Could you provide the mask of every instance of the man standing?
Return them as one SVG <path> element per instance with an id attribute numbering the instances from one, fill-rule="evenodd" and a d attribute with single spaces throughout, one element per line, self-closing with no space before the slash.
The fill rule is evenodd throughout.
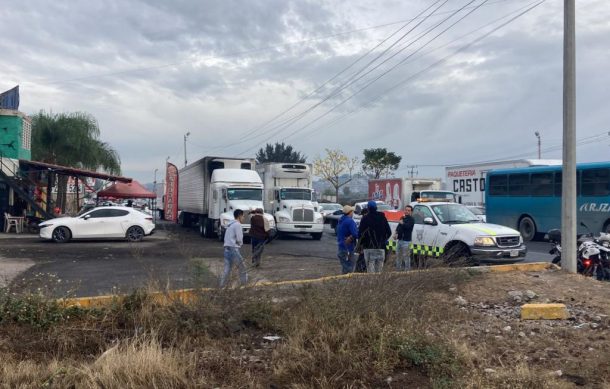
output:
<path id="1" fill-rule="evenodd" d="M 243 243 L 243 238 L 242 223 L 244 219 L 244 212 L 238 209 L 233 212 L 235 220 L 230 223 L 225 233 L 224 242 L 224 271 L 221 279 L 220 286 L 221 288 L 226 286 L 230 276 L 232 267 L 234 264 L 238 267 L 240 275 L 240 283 L 244 286 L 247 282 L 247 273 L 242 256 L 241 257 L 240 249 Z"/>
<path id="2" fill-rule="evenodd" d="M 265 243 L 269 237 L 269 233 L 265 227 L 265 221 L 263 213 L 263 210 L 259 208 L 254 211 L 251 218 L 251 226 L 249 234 L 251 238 L 252 252 L 252 262 L 255 267 L 259 267 Z"/>
<path id="3" fill-rule="evenodd" d="M 355 222 L 353 219 L 353 214 L 354 208 L 348 205 L 343 207 L 343 215 L 339 221 L 337 227 L 337 233 L 338 255 L 342 268 L 342 274 L 351 273 L 354 269 L 354 253 L 355 243 L 358 237 L 358 230 Z"/>
<path id="4" fill-rule="evenodd" d="M 388 222 L 384 214 L 377 211 L 377 202 L 370 200 L 367 205 L 368 213 L 362 219 L 359 228 L 360 244 L 364 251 L 364 255 L 367 268 L 367 272 L 381 272 L 384 264 L 386 243 L 391 234 L 391 230 Z"/>
<path id="5" fill-rule="evenodd" d="M 414 225 L 414 219 L 412 215 L 413 208 L 408 204 L 405 208 L 405 215 L 400 220 L 395 232 L 394 239 L 397 243 L 396 270 L 404 270 L 409 271 L 411 267 L 410 248 L 412 237 L 412 233 Z"/>

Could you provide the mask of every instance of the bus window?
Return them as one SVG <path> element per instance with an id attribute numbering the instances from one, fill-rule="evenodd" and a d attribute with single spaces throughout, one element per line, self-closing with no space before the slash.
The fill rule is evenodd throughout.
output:
<path id="1" fill-rule="evenodd" d="M 507 175 L 492 175 L 489 179 L 489 196 L 506 196 L 508 193 L 508 182 Z"/>
<path id="2" fill-rule="evenodd" d="M 553 173 L 531 173 L 531 196 L 553 196 Z"/>
<path id="3" fill-rule="evenodd" d="M 581 190 L 583 196 L 606 196 L 610 195 L 610 169 L 590 169 L 581 171 Z"/>
<path id="4" fill-rule="evenodd" d="M 529 194 L 530 184 L 529 180 L 530 178 L 529 174 L 513 174 L 509 175 L 509 196 L 528 196 Z"/>

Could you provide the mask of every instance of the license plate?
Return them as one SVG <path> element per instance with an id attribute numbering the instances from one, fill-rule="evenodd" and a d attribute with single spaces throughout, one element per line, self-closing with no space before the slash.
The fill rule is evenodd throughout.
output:
<path id="1" fill-rule="evenodd" d="M 513 257 L 518 257 L 519 255 L 519 250 L 511 250 L 510 252 L 510 256 Z"/>

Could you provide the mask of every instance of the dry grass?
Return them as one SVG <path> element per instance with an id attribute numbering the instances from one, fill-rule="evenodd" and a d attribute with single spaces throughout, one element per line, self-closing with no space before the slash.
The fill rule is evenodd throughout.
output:
<path id="1" fill-rule="evenodd" d="M 301 287 L 222 290 L 202 294 L 193 304 L 156 305 L 145 292 L 135 293 L 119 305 L 98 310 L 62 312 L 52 304 L 36 303 L 35 316 L 29 320 L 15 320 L 15 314 L 0 313 L 0 385 L 7 388 L 20 387 L 134 388 L 141 387 L 175 388 L 190 387 L 335 388 L 339 387 L 532 388 L 563 387 L 561 382 L 525 365 L 495 366 L 495 374 L 484 374 L 481 361 L 490 356 L 487 351 L 473 348 L 453 333 L 454 325 L 469 319 L 447 295 L 448 288 L 470 282 L 471 275 L 451 269 L 397 275 L 385 274 L 374 277 L 361 277 Z M 262 336 L 279 335 L 280 341 L 265 341 Z M 6 300 L 0 299 L 0 312 L 6 312 Z M 37 325 L 37 320 L 47 320 L 44 325 Z"/>

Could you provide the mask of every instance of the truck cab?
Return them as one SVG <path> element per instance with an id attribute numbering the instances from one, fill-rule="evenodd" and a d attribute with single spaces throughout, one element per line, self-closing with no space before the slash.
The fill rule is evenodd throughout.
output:
<path id="1" fill-rule="evenodd" d="M 257 166 L 257 170 L 263 181 L 265 191 L 264 202 L 266 211 L 274 216 L 278 233 L 303 234 L 310 234 L 315 241 L 321 239 L 323 232 L 323 218 L 315 201 L 314 192 L 312 188 L 311 165 L 295 163 L 266 163 Z"/>

